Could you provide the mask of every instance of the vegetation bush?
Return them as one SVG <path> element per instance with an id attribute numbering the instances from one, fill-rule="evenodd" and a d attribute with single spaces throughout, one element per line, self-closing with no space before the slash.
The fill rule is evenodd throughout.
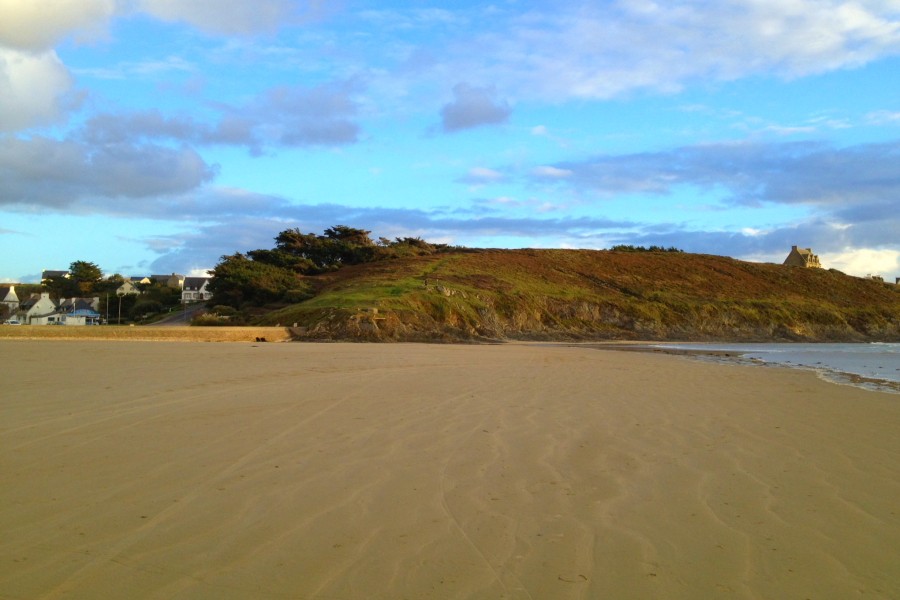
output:
<path id="1" fill-rule="evenodd" d="M 232 326 L 240 324 L 229 318 L 211 313 L 204 314 L 194 317 L 191 321 L 191 326 Z"/>

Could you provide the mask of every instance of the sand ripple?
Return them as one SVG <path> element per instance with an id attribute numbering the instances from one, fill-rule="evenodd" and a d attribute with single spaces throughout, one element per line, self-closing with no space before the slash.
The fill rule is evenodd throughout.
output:
<path id="1" fill-rule="evenodd" d="M 0 341 L 4 393 L 0 405 L 0 598 L 295 598 L 300 599 L 417 598 L 803 598 L 900 598 L 900 435 L 900 405 L 894 396 L 823 383 L 810 373 L 695 363 L 678 357 L 540 345 L 483 346 L 134 343 Z"/>

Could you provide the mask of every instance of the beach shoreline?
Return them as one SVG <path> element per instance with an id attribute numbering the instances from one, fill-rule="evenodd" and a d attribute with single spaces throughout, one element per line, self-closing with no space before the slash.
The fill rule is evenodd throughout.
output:
<path id="1" fill-rule="evenodd" d="M 900 495 L 900 405 L 894 395 L 829 384 L 806 372 L 701 362 L 654 352 L 601 352 L 577 345 L 289 344 L 167 342 L 115 344 L 100 341 L 0 340 L 0 360 L 6 367 L 0 424 L 2 467 L 0 471 L 0 586 L 6 597 L 261 598 L 631 598 L 900 596 L 900 524 L 894 502 Z"/>
<path id="2" fill-rule="evenodd" d="M 815 344 L 793 343 L 744 343 L 638 342 L 625 344 L 588 344 L 599 349 L 650 352 L 681 356 L 718 363 L 735 364 L 774 368 L 784 368 L 811 372 L 824 381 L 838 385 L 847 385 L 873 391 L 900 394 L 900 361 L 898 357 L 896 344 L 847 343 L 819 343 Z M 852 356 L 864 356 L 860 352 L 865 350 L 870 364 L 866 370 L 852 370 L 860 365 L 850 365 L 835 358 L 834 354 L 844 354 L 852 349 Z M 814 348 L 817 355 L 806 360 L 798 360 L 797 354 L 808 348 Z M 883 347 L 892 349 L 876 355 L 867 351 Z"/>

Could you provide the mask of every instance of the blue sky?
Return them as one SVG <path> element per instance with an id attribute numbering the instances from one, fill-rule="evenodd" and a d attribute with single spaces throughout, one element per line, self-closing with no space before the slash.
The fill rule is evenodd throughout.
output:
<path id="1" fill-rule="evenodd" d="M 825 266 L 856 275 L 900 276 L 900 8 L 897 0 L 763 0 L 625 1 L 499 0 L 495 2 L 240 0 L 0 0 L 0 281 L 37 281 L 43 269 L 65 269 L 74 259 L 96 262 L 106 274 L 204 273 L 224 254 L 272 246 L 275 235 L 289 227 L 317 233 L 338 223 L 371 230 L 374 237 L 412 236 L 466 246 L 606 248 L 616 244 L 654 244 L 757 261 L 781 262 L 793 244 L 815 249 Z"/>

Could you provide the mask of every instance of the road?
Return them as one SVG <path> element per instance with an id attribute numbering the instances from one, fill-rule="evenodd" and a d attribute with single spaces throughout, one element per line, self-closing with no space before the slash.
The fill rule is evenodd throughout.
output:
<path id="1" fill-rule="evenodd" d="M 182 326 L 189 325 L 191 320 L 198 314 L 206 310 L 206 305 L 203 303 L 195 303 L 186 306 L 185 308 L 174 311 L 162 319 L 153 323 L 153 326 Z"/>

